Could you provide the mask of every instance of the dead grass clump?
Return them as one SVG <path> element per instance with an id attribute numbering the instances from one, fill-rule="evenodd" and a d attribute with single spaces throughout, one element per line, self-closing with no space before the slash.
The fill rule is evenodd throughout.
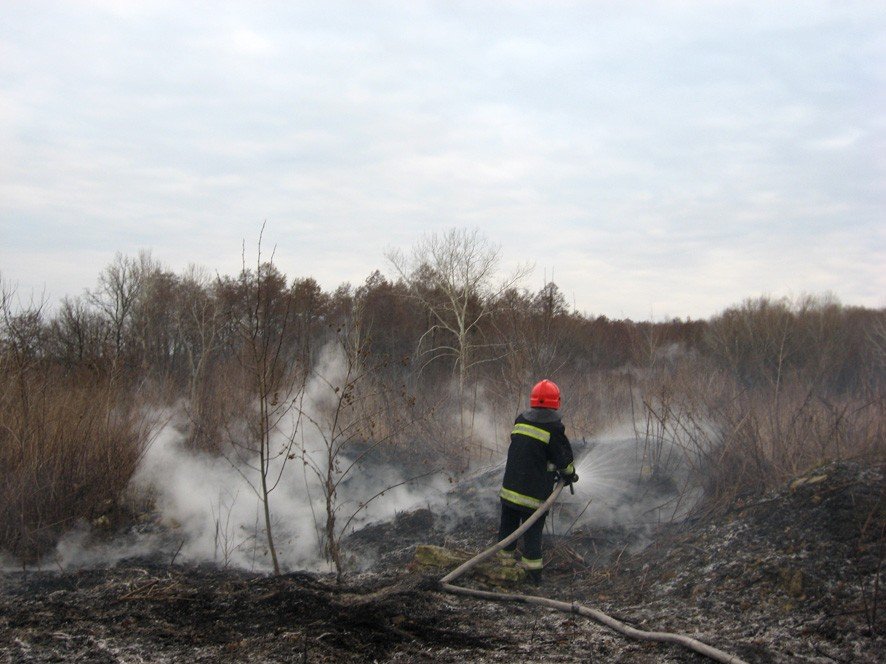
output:
<path id="1" fill-rule="evenodd" d="M 0 489 L 0 548 L 12 554 L 24 563 L 33 562 L 52 548 L 60 535 L 81 519 L 92 521 L 112 511 L 135 469 L 149 434 L 149 418 L 124 397 L 111 380 L 79 380 L 42 373 L 38 375 L 5 375 L 0 386 Z"/>
<path id="2" fill-rule="evenodd" d="M 200 380 L 194 382 L 184 403 L 188 422 L 187 446 L 191 449 L 212 454 L 218 456 L 227 453 L 233 423 L 247 420 L 249 415 L 256 411 L 255 401 L 249 390 L 248 381 L 244 368 L 232 359 L 220 362 L 205 371 Z"/>
<path id="3" fill-rule="evenodd" d="M 699 509 L 718 512 L 826 463 L 852 459 L 876 462 L 886 458 L 884 397 L 864 392 L 833 394 L 817 388 L 796 375 L 784 377 L 778 384 L 749 387 L 734 374 L 693 364 L 650 376 L 639 386 L 634 419 L 639 452 L 649 473 L 667 475 L 678 466 L 687 465 L 695 484 L 703 488 L 705 497 Z"/>
<path id="4" fill-rule="evenodd" d="M 741 390 L 722 401 L 712 411 L 720 433 L 719 445 L 715 449 L 717 462 L 710 466 L 706 486 L 708 494 L 716 503 L 732 503 L 740 494 L 770 489 L 813 468 L 830 462 L 851 459 L 882 461 L 886 455 L 884 436 L 883 399 L 865 399 L 855 395 L 828 397 L 816 395 L 804 384 L 790 384 L 782 387 L 777 397 L 768 390 Z"/>

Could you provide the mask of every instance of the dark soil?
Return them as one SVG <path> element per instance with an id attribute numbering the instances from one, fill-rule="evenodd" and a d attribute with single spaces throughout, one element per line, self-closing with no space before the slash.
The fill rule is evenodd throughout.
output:
<path id="1" fill-rule="evenodd" d="M 420 509 L 366 529 L 347 542 L 352 551 L 378 555 L 373 570 L 349 575 L 341 586 L 328 577 L 298 573 L 272 577 L 209 567 L 128 563 L 103 571 L 9 573 L 0 576 L 0 658 L 13 662 L 248 662 L 701 662 L 709 660 L 678 647 L 630 641 L 584 618 L 518 604 L 488 602 L 441 593 L 433 576 L 406 569 L 416 543 L 435 543 L 477 550 L 495 538 L 495 524 L 486 516 L 472 523 L 450 524 L 443 515 Z M 886 609 L 880 582 L 886 523 L 883 470 L 843 462 L 813 472 L 776 492 L 715 519 L 697 520 L 661 529 L 648 547 L 639 551 L 630 533 L 617 531 L 548 539 L 547 550 L 552 555 L 541 587 L 513 589 L 561 599 L 576 599 L 642 629 L 681 631 L 751 662 L 883 662 Z"/>

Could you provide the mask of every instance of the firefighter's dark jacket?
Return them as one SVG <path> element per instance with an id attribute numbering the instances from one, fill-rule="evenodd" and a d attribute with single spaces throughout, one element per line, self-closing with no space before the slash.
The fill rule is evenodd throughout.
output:
<path id="1" fill-rule="evenodd" d="M 533 511 L 550 496 L 553 489 L 553 469 L 574 472 L 572 450 L 558 411 L 533 407 L 516 417 L 512 432 L 504 478 L 500 496 L 503 501 L 525 511 Z"/>

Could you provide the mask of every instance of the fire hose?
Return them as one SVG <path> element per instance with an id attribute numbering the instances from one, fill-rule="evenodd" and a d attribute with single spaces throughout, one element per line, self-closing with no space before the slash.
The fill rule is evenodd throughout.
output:
<path id="1" fill-rule="evenodd" d="M 640 640 L 678 644 L 703 655 L 715 661 L 731 664 L 746 664 L 743 660 L 688 636 L 675 633 L 646 631 L 634 628 L 596 609 L 586 607 L 573 602 L 567 602 L 531 595 L 505 593 L 477 590 L 455 585 L 451 583 L 474 567 L 515 541 L 552 506 L 565 486 L 562 478 L 556 485 L 552 493 L 521 526 L 510 535 L 461 565 L 440 580 L 441 588 L 447 592 L 498 601 L 511 601 L 537 605 L 584 616 L 628 637 Z"/>

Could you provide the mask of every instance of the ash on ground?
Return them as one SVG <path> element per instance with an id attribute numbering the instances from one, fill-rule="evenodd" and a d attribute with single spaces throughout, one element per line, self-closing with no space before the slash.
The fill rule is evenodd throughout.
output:
<path id="1" fill-rule="evenodd" d="M 706 659 L 681 647 L 631 641 L 581 617 L 518 604 L 489 602 L 441 593 L 434 575 L 409 569 L 416 544 L 429 543 L 475 552 L 494 541 L 497 527 L 494 506 L 469 519 L 456 518 L 442 510 L 422 508 L 362 529 L 348 540 L 347 547 L 357 558 L 372 558 L 373 567 L 347 576 L 341 585 L 331 576 L 294 573 L 276 577 L 205 566 L 170 565 L 131 560 L 111 568 L 60 572 L 7 572 L 0 577 L 0 655 L 12 662 L 88 661 L 93 662 L 464 662 L 702 662 Z M 641 629 L 680 631 L 752 662 L 882 662 L 886 616 L 880 581 L 886 524 L 884 468 L 839 462 L 810 472 L 773 493 L 723 515 L 666 525 L 640 536 L 616 527 L 547 537 L 546 550 L 550 557 L 542 586 L 511 589 L 585 603 Z"/>

